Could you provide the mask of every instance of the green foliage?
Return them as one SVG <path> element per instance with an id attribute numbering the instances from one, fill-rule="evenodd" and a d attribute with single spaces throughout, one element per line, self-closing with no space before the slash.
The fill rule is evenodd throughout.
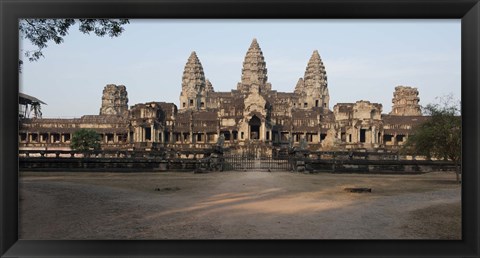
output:
<path id="1" fill-rule="evenodd" d="M 438 159 L 451 160 L 457 163 L 461 160 L 461 120 L 460 111 L 457 104 L 452 101 L 452 96 L 441 99 L 441 104 L 429 104 L 424 109 L 424 113 L 431 118 L 414 129 L 414 135 L 411 135 L 408 139 L 402 150 L 403 153 L 428 156 L 429 158 L 434 157 Z"/>
<path id="2" fill-rule="evenodd" d="M 129 19 L 46 19 L 22 19 L 19 24 L 20 36 L 30 41 L 38 49 L 31 51 L 25 51 L 25 56 L 31 61 L 36 61 L 43 56 L 42 50 L 47 47 L 47 42 L 52 41 L 58 45 L 64 41 L 63 37 L 67 35 L 70 27 L 76 23 L 79 23 L 79 29 L 82 33 L 89 34 L 92 32 L 96 35 L 101 37 L 107 35 L 111 37 L 117 37 L 125 30 L 122 26 L 129 23 Z M 20 59 L 20 65 L 23 63 Z"/>
<path id="3" fill-rule="evenodd" d="M 71 148 L 74 150 L 82 152 L 87 152 L 91 150 L 96 150 L 100 149 L 100 135 L 97 134 L 94 130 L 88 129 L 80 129 L 73 134 L 71 141 Z"/>

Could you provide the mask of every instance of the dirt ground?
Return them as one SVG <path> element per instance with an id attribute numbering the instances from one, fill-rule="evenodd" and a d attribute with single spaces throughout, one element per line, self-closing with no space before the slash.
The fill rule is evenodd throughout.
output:
<path id="1" fill-rule="evenodd" d="M 20 210 L 19 225 L 20 239 L 335 239 L 461 239 L 461 186 L 455 182 L 455 173 L 438 172 L 416 175 L 374 175 L 352 174 L 308 174 L 285 172 L 221 172 L 202 174 L 171 172 L 153 173 L 30 173 L 22 172 L 20 176 Z M 343 190 L 347 187 L 363 187 L 372 188 L 372 193 L 350 193 Z"/>

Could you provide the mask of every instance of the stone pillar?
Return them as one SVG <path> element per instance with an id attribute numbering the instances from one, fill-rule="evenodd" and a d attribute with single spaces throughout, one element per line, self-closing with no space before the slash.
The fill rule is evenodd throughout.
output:
<path id="1" fill-rule="evenodd" d="M 156 142 L 156 131 L 154 127 L 154 124 L 152 124 L 151 127 L 151 142 Z"/>
<path id="2" fill-rule="evenodd" d="M 371 134 L 372 136 L 372 143 L 376 144 L 377 143 L 378 143 L 377 135 L 376 131 L 376 127 L 374 126 L 373 125 Z"/>
<path id="3" fill-rule="evenodd" d="M 261 129 L 262 133 L 261 131 L 261 139 L 259 140 L 264 141 L 266 140 L 266 133 L 267 129 L 265 123 L 266 122 L 262 122 Z"/>

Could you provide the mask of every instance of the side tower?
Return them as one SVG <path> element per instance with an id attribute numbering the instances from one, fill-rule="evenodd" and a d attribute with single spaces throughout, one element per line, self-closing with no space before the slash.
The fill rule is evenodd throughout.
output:
<path id="1" fill-rule="evenodd" d="M 307 65 L 305 73 L 304 78 L 300 78 L 295 88 L 295 92 L 299 98 L 300 102 L 298 108 L 307 109 L 314 107 L 321 107 L 325 109 L 329 109 L 329 94 L 327 86 L 327 79 L 326 70 L 324 65 L 317 50 L 315 50 L 312 55 Z"/>
<path id="2" fill-rule="evenodd" d="M 392 100 L 393 105 L 392 106 L 392 110 L 389 115 L 402 116 L 422 116 L 420 105 L 418 104 L 420 99 L 419 100 L 418 93 L 419 95 L 417 88 L 406 86 L 396 86 L 395 89 L 394 96 Z"/>
<path id="3" fill-rule="evenodd" d="M 124 116 L 124 117 L 128 116 L 128 97 L 125 85 L 107 84 L 104 88 L 102 96 L 102 104 L 100 110 L 100 115 L 115 115 Z"/>
<path id="4" fill-rule="evenodd" d="M 264 59 L 263 53 L 256 39 L 254 38 L 246 54 L 243 64 L 241 82 L 237 84 L 237 90 L 247 95 L 250 91 L 249 89 L 252 84 L 258 85 L 260 94 L 271 90 L 271 84 L 267 82 L 268 78 L 267 73 L 266 63 Z"/>
<path id="5" fill-rule="evenodd" d="M 205 77 L 202 65 L 199 60 L 195 52 L 192 52 L 185 66 L 182 78 L 182 90 L 180 96 L 180 111 L 191 110 L 197 110 L 206 108 L 206 99 L 209 92 L 213 92 L 213 86 Z"/>

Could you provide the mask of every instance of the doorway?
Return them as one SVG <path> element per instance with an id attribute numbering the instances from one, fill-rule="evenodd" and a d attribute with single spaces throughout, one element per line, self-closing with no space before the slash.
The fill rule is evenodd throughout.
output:
<path id="1" fill-rule="evenodd" d="M 250 119 L 249 123 L 250 129 L 250 139 L 252 139 L 256 140 L 260 139 L 260 132 L 261 120 L 255 115 Z"/>

